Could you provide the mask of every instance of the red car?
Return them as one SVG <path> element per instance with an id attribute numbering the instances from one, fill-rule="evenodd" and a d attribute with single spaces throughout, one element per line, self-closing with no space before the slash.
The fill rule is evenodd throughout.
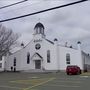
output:
<path id="1" fill-rule="evenodd" d="M 79 67 L 75 65 L 70 65 L 72 66 L 67 66 L 66 71 L 67 75 L 74 75 L 81 74 L 81 70 L 80 67 Z"/>

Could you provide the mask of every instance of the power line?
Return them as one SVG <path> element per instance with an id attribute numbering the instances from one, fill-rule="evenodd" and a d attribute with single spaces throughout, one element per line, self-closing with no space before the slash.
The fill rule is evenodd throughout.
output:
<path id="1" fill-rule="evenodd" d="M 4 11 L 3 12 L 3 14 L 5 14 L 9 12 L 16 11 L 22 9 L 24 9 L 29 6 L 36 5 L 41 3 L 41 1 L 34 3 L 29 2 L 31 3 L 28 2 L 28 6 L 26 3 L 24 6 L 20 6 L 20 7 L 8 10 Z M 1 15 L 2 13 L 2 12 L 0 12 Z M 30 0 L 28 0 L 28 1 L 29 1 Z"/>
<path id="2" fill-rule="evenodd" d="M 24 0 L 22 1 L 21 1 L 8 5 L 1 7 L 0 8 L 1 9 L 2 9 L 13 6 L 27 1 L 29 0 Z"/>
<path id="3" fill-rule="evenodd" d="M 32 13 L 20 16 L 7 19 L 1 20 L 0 21 L 0 22 L 4 22 L 13 20 L 25 17 L 30 16 L 41 13 L 49 11 L 56 9 L 61 8 L 72 5 L 76 4 L 87 1 L 89 0 L 81 0 L 79 1 L 78 1 L 67 4 L 55 7 L 43 10 Z"/>

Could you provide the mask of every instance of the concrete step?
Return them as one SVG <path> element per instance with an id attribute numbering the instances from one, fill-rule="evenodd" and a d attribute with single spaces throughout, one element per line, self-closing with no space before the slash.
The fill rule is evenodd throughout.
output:
<path id="1" fill-rule="evenodd" d="M 39 69 L 31 69 L 33 70 L 29 69 L 31 70 L 23 70 L 23 72 L 45 72 L 43 70 Z"/>
<path id="2" fill-rule="evenodd" d="M 53 73 L 54 72 L 55 73 L 59 71 L 53 70 L 47 70 L 35 69 L 31 69 L 29 70 L 24 70 L 20 72 L 22 72 L 35 73 Z"/>

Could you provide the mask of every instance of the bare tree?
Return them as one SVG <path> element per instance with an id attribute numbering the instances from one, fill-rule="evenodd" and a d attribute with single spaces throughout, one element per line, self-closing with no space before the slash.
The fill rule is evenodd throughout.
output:
<path id="1" fill-rule="evenodd" d="M 18 34 L 13 32 L 12 30 L 8 29 L 4 26 L 1 24 L 0 25 L 0 57 L 3 57 L 1 56 L 8 54 L 6 53 L 10 52 L 11 47 L 16 44 L 17 40 L 19 37 L 19 35 Z"/>

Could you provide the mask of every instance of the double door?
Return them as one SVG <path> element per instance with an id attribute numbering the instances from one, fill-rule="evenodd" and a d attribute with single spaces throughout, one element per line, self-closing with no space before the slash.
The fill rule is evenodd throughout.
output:
<path id="1" fill-rule="evenodd" d="M 41 60 L 35 60 L 35 69 L 41 69 Z"/>

